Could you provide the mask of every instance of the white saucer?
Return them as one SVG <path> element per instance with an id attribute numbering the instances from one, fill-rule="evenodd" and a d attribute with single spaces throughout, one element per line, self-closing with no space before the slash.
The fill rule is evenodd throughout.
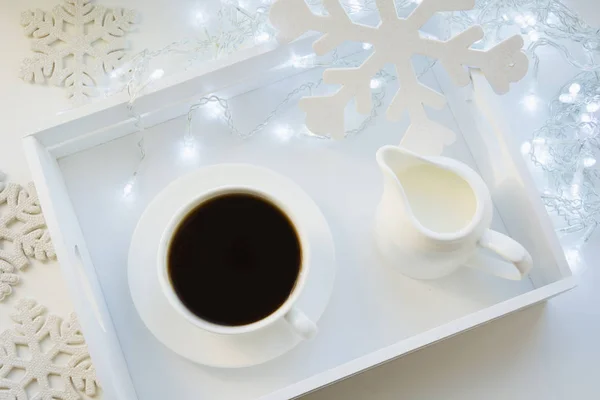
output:
<path id="1" fill-rule="evenodd" d="M 310 268 L 305 287 L 296 304 L 312 321 L 318 321 L 325 309 L 332 291 L 335 278 L 335 262 L 333 240 L 326 220 L 313 200 L 297 185 L 285 177 L 265 168 L 241 164 L 222 164 L 204 168 L 178 179 L 157 195 L 144 212 L 135 230 L 129 251 L 128 270 L 129 285 L 134 304 L 144 323 L 159 341 L 178 354 L 195 362 L 214 367 L 235 368 L 256 365 L 273 359 L 292 349 L 302 341 L 289 327 L 285 321 L 280 320 L 261 330 L 241 335 L 221 335 L 206 331 L 190 323 L 170 305 L 159 284 L 157 269 L 157 253 L 162 233 L 173 215 L 186 203 L 208 189 L 235 185 L 255 187 L 277 195 L 306 225 L 311 252 Z"/>

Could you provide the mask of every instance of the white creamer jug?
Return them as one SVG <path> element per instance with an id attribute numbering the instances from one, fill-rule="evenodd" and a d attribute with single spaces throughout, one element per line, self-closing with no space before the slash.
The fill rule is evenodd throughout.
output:
<path id="1" fill-rule="evenodd" d="M 489 229 L 493 214 L 493 204 L 488 188 L 480 176 L 465 164 L 446 157 L 423 157 L 403 148 L 394 146 L 385 146 L 378 150 L 376 158 L 384 177 L 384 188 L 382 198 L 377 210 L 375 225 L 376 242 L 386 262 L 396 267 L 407 276 L 418 279 L 435 279 L 449 274 L 462 265 L 484 270 L 503 278 L 517 280 L 522 279 L 532 267 L 531 256 L 524 247 L 510 237 Z M 485 255 L 481 248 L 489 250 L 494 254 Z"/>

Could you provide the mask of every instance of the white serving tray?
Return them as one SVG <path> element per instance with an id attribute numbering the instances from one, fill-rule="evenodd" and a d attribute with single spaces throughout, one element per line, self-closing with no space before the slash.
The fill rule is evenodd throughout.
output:
<path id="1" fill-rule="evenodd" d="M 413 281 L 380 265 L 371 238 L 371 221 L 383 185 L 374 158 L 376 149 L 385 144 L 398 144 L 408 122 L 391 123 L 380 117 L 368 130 L 338 143 L 309 137 L 281 137 L 282 124 L 293 130 L 302 126 L 303 114 L 294 103 L 263 132 L 245 141 L 230 135 L 225 124 L 199 111 L 193 127 L 199 150 L 197 159 L 181 159 L 180 147 L 189 106 L 200 97 L 213 93 L 229 98 L 238 129 L 248 130 L 259 122 L 293 89 L 306 81 L 318 81 L 322 70 L 299 70 L 288 64 L 291 54 L 307 54 L 309 41 L 303 39 L 291 45 L 276 47 L 267 45 L 245 51 L 170 80 L 136 102 L 136 109 L 144 118 L 147 155 L 131 196 L 123 198 L 123 187 L 138 163 L 137 136 L 124 94 L 78 110 L 48 128 L 24 137 L 24 145 L 52 237 L 94 361 L 107 398 L 123 400 L 261 399 L 276 400 L 296 397 L 573 288 L 574 281 L 549 220 L 519 152 L 502 117 L 502 110 L 486 82 L 475 74 L 471 88 L 456 89 L 442 70 L 435 68 L 421 79 L 447 96 L 449 108 L 429 114 L 457 132 L 457 143 L 447 148 L 445 154 L 463 161 L 479 171 L 491 189 L 496 208 L 493 227 L 519 240 L 531 253 L 536 266 L 529 278 L 520 282 L 507 281 L 464 268 L 446 279 L 431 282 Z M 155 339 L 145 327 L 132 304 L 127 282 L 127 251 L 137 220 L 151 199 L 171 181 L 201 166 L 222 162 L 247 162 L 269 167 L 293 179 L 310 194 L 323 211 L 331 227 L 336 246 L 337 280 L 331 300 L 319 324 L 319 336 L 277 359 L 260 366 L 236 370 L 224 370 L 198 366 L 174 354 Z"/>

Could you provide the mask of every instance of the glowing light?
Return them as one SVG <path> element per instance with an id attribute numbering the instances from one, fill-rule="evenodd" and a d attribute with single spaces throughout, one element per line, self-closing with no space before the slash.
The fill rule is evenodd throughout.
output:
<path id="1" fill-rule="evenodd" d="M 509 16 L 507 14 L 503 14 L 502 16 L 502 20 L 507 21 L 509 20 Z"/>
<path id="2" fill-rule="evenodd" d="M 212 102 L 208 102 L 205 106 L 206 111 L 208 116 L 215 119 L 223 117 L 225 112 L 223 107 L 216 101 L 210 101 Z"/>
<path id="3" fill-rule="evenodd" d="M 293 55 L 291 58 L 290 63 L 294 68 L 306 68 L 310 66 L 313 62 L 315 56 L 311 54 L 310 55 L 302 56 Z"/>
<path id="4" fill-rule="evenodd" d="M 600 110 L 600 103 L 592 102 L 593 103 L 589 103 L 586 107 L 586 110 L 591 113 L 594 113 Z"/>
<path id="5" fill-rule="evenodd" d="M 595 131 L 594 127 L 589 124 L 587 124 L 580 127 L 578 132 L 579 134 L 578 136 L 582 138 L 586 138 L 591 137 L 595 135 Z"/>
<path id="6" fill-rule="evenodd" d="M 300 68 L 301 66 L 301 57 L 299 57 L 296 55 L 292 55 L 290 62 L 292 63 L 290 64 L 296 68 Z"/>
<path id="7" fill-rule="evenodd" d="M 571 195 L 575 197 L 579 197 L 580 196 L 581 188 L 580 184 L 576 183 L 575 183 L 571 185 L 570 190 Z"/>
<path id="8" fill-rule="evenodd" d="M 374 89 L 379 88 L 382 84 L 381 80 L 376 78 L 372 78 L 370 82 L 370 88 Z"/>
<path id="9" fill-rule="evenodd" d="M 514 18 L 514 22 L 517 24 L 522 27 L 526 26 L 526 21 L 524 16 L 520 14 L 517 14 Z"/>
<path id="10" fill-rule="evenodd" d="M 115 78 L 119 77 L 122 73 L 122 70 L 120 68 L 116 68 L 110 73 L 110 77 L 114 79 Z"/>
<path id="11" fill-rule="evenodd" d="M 184 159 L 189 159 L 194 158 L 197 154 L 194 141 L 193 140 L 189 138 L 185 138 L 181 150 L 181 157 Z"/>
<path id="12" fill-rule="evenodd" d="M 208 21 L 205 15 L 202 11 L 197 11 L 194 17 L 195 18 L 195 22 L 199 24 L 202 24 Z"/>
<path id="13" fill-rule="evenodd" d="M 155 80 L 157 80 L 163 77 L 165 73 L 166 72 L 162 69 L 155 69 L 150 76 L 150 79 Z"/>
<path id="14" fill-rule="evenodd" d="M 585 157 L 583 160 L 583 164 L 586 168 L 590 168 L 594 166 L 597 162 L 597 161 L 595 158 L 591 157 Z"/>
<path id="15" fill-rule="evenodd" d="M 278 125 L 274 128 L 274 132 L 277 138 L 282 141 L 285 142 L 289 141 L 293 136 L 294 132 L 289 125 L 287 125 L 281 124 L 283 125 Z"/>
<path id="16" fill-rule="evenodd" d="M 546 142 L 544 138 L 536 138 L 532 140 L 532 153 L 540 164 L 546 166 L 550 164 L 553 160 L 545 145 Z"/>
<path id="17" fill-rule="evenodd" d="M 530 31 L 528 35 L 529 39 L 533 42 L 537 41 L 540 39 L 540 35 L 537 31 L 533 30 L 531 31 Z"/>
<path id="18" fill-rule="evenodd" d="M 363 49 L 366 50 L 370 50 L 373 46 L 372 44 L 368 43 L 363 43 L 362 46 Z"/>
<path id="19" fill-rule="evenodd" d="M 524 16 L 524 21 L 527 25 L 531 26 L 535 26 L 537 22 L 537 21 L 536 17 L 532 14 L 529 13 Z"/>
<path id="20" fill-rule="evenodd" d="M 521 146 L 521 151 L 523 155 L 529 154 L 532 148 L 532 146 L 530 142 L 524 142 Z"/>
<path id="21" fill-rule="evenodd" d="M 563 103 L 572 103 L 574 100 L 573 96 L 569 94 L 565 93 L 564 93 L 559 96 L 559 101 Z"/>
<path id="22" fill-rule="evenodd" d="M 574 83 L 570 85 L 569 89 L 569 93 L 570 93 L 573 95 L 575 95 L 579 93 L 581 89 L 581 88 L 580 84 L 576 83 Z"/>
<path id="23" fill-rule="evenodd" d="M 530 94 L 524 97 L 522 102 L 526 109 L 530 111 L 536 111 L 538 108 L 540 100 L 536 95 Z"/>
<path id="24" fill-rule="evenodd" d="M 592 121 L 593 119 L 591 115 L 587 113 L 583 113 L 580 118 L 581 122 L 586 123 L 588 123 Z"/>
<path id="25" fill-rule="evenodd" d="M 261 43 L 263 43 L 268 41 L 271 39 L 271 35 L 270 34 L 266 32 L 262 32 L 255 36 L 255 38 L 256 42 Z"/>
<path id="26" fill-rule="evenodd" d="M 135 181 L 131 180 L 124 186 L 123 191 L 123 197 L 128 197 L 132 194 L 134 186 L 134 182 Z"/>

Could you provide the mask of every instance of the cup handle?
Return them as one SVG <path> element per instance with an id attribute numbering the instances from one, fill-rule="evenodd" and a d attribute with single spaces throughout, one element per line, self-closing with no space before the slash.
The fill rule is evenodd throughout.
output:
<path id="1" fill-rule="evenodd" d="M 285 320 L 289 323 L 292 328 L 298 335 L 304 339 L 311 339 L 317 334 L 318 330 L 316 324 L 307 317 L 303 312 L 296 308 L 292 308 L 285 316 Z"/>
<path id="2" fill-rule="evenodd" d="M 532 257 L 524 247 L 513 239 L 501 233 L 488 229 L 479 241 L 478 246 L 492 251 L 502 258 L 502 260 L 487 256 L 478 252 L 473 258 L 466 263 L 467 266 L 482 270 L 503 278 L 513 280 L 521 280 L 531 269 L 533 265 Z"/>

